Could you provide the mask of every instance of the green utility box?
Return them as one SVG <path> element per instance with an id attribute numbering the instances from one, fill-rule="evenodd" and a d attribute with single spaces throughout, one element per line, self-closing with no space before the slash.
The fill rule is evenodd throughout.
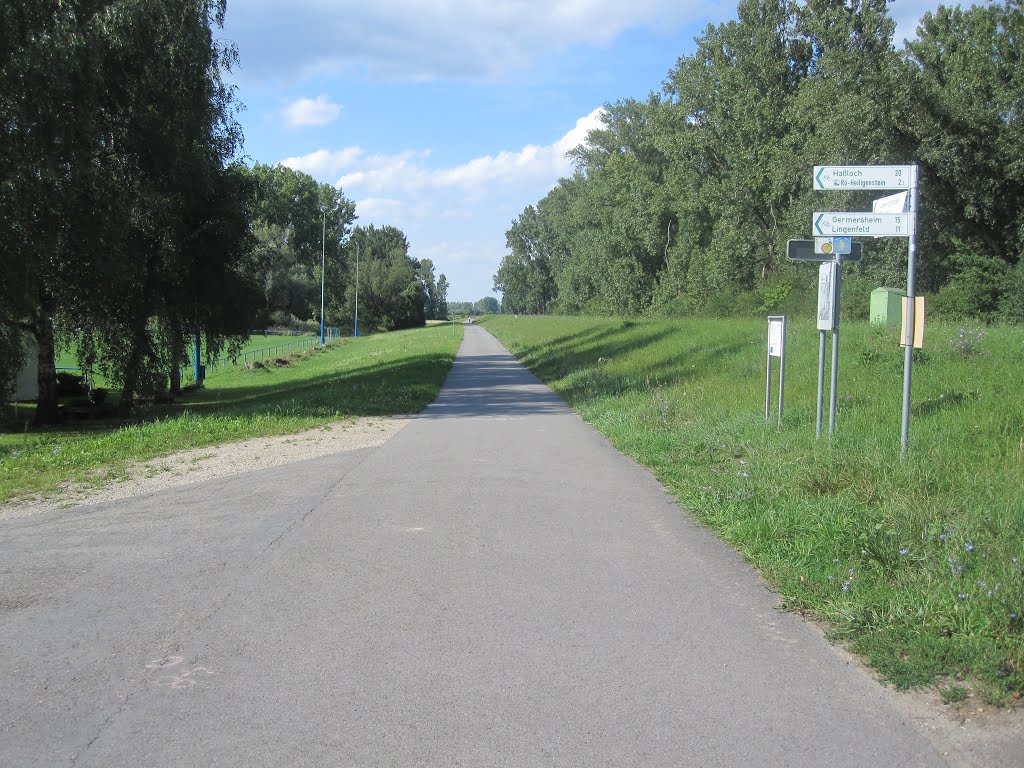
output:
<path id="1" fill-rule="evenodd" d="M 902 300 L 905 295 L 903 290 L 885 287 L 881 287 L 871 291 L 870 304 L 870 322 L 874 324 L 891 326 L 900 325 L 902 316 Z"/>

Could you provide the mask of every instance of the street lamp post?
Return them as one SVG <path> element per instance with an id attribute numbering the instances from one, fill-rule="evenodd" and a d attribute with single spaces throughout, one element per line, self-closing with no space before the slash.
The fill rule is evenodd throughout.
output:
<path id="1" fill-rule="evenodd" d="M 355 302 L 354 336 L 359 337 L 358 312 L 359 275 L 359 243 L 356 241 L 356 279 Z"/>
<path id="2" fill-rule="evenodd" d="M 319 342 L 322 348 L 325 343 L 324 303 L 325 289 L 325 254 L 326 232 L 326 209 L 323 209 L 322 255 L 321 284 L 321 302 Z"/>

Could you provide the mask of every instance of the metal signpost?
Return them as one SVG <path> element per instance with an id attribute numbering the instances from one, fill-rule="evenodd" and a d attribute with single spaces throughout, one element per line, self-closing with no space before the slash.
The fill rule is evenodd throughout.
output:
<path id="1" fill-rule="evenodd" d="M 908 265 L 907 298 L 904 325 L 905 364 L 901 437 L 901 453 L 905 456 L 908 448 L 911 393 L 916 271 L 916 222 L 918 206 L 918 166 L 914 164 L 897 166 L 814 166 L 813 187 L 818 190 L 859 191 L 869 190 L 902 192 L 907 198 L 898 195 L 891 195 L 876 201 L 872 212 L 815 212 L 812 216 L 812 230 L 816 236 L 891 236 L 908 238 Z M 834 339 L 833 354 L 833 381 L 835 377 L 836 343 Z M 837 292 L 839 279 L 837 273 L 836 281 Z"/>
<path id="2" fill-rule="evenodd" d="M 766 422 L 770 419 L 771 379 L 772 356 L 780 358 L 778 409 L 778 424 L 781 428 L 782 417 L 784 402 L 785 352 L 786 320 L 785 316 L 768 316 L 768 347 L 766 381 L 765 416 Z"/>
<path id="3" fill-rule="evenodd" d="M 817 327 L 820 333 L 816 421 L 816 436 L 820 438 L 822 428 L 823 416 L 825 362 L 827 334 L 832 332 L 832 356 L 830 386 L 829 436 L 834 434 L 836 420 L 840 302 L 841 264 L 845 262 L 859 262 L 863 259 L 862 245 L 853 241 L 848 237 L 816 237 L 815 240 L 789 240 L 787 244 L 787 256 L 792 260 L 813 261 L 822 262 L 819 273 Z"/>
<path id="4" fill-rule="evenodd" d="M 838 370 L 839 314 L 839 291 L 841 274 L 839 260 L 822 263 L 819 272 L 817 327 L 820 333 L 818 386 L 816 418 L 816 436 L 820 438 L 822 419 L 826 334 L 832 332 L 832 353 L 830 387 L 829 432 L 830 438 L 834 433 L 837 396 Z"/>
<path id="5" fill-rule="evenodd" d="M 911 396 L 912 361 L 915 322 L 916 254 L 917 249 L 916 228 L 916 221 L 918 206 L 918 168 L 915 164 L 910 166 L 911 178 L 909 201 L 909 214 L 915 225 L 909 238 L 908 251 L 907 308 L 905 313 L 906 335 L 904 339 L 905 345 L 905 360 L 903 406 L 901 430 L 901 455 L 905 457 L 908 449 Z"/>

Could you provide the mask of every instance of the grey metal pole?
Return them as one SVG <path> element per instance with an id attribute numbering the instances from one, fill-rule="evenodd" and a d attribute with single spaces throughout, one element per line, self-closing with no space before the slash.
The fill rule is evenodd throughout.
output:
<path id="1" fill-rule="evenodd" d="M 354 336 L 359 337 L 358 313 L 359 273 L 359 243 L 356 241 L 356 254 L 357 258 L 356 265 L 356 279 L 355 302 Z"/>
<path id="2" fill-rule="evenodd" d="M 324 300 L 325 292 L 325 253 L 326 231 L 326 209 L 323 209 L 323 216 L 322 247 L 322 267 L 321 274 L 322 278 L 321 293 L 320 332 L 320 345 L 324 347 L 325 339 Z"/>
<path id="3" fill-rule="evenodd" d="M 826 331 L 821 329 L 820 333 L 818 381 L 817 396 L 816 423 L 816 437 L 820 438 L 822 426 L 823 414 L 824 379 L 825 367 L 826 341 Z"/>
<path id="4" fill-rule="evenodd" d="M 839 337 L 838 328 L 832 333 L 832 357 L 830 377 L 830 383 L 831 389 L 830 393 L 829 414 L 829 427 L 828 429 L 829 437 L 833 436 L 835 428 L 838 369 L 838 349 Z"/>
<path id="5" fill-rule="evenodd" d="M 767 356 L 766 371 L 765 411 L 765 418 L 766 424 L 770 419 L 770 409 L 771 387 L 771 362 L 772 356 L 769 348 L 769 352 Z"/>
<path id="6" fill-rule="evenodd" d="M 835 318 L 832 336 L 832 357 L 830 386 L 831 384 L 829 415 L 829 436 L 832 437 L 835 429 L 838 374 L 838 360 L 840 316 L 841 266 L 841 262 L 837 259 L 835 268 L 834 301 L 833 305 Z"/>
<path id="7" fill-rule="evenodd" d="M 783 317 L 782 324 L 782 342 L 780 352 L 780 376 L 779 391 L 778 414 L 778 425 L 781 429 L 782 416 L 784 401 L 785 361 L 786 339 L 786 321 Z"/>
<path id="8" fill-rule="evenodd" d="M 911 167 L 910 203 L 909 204 L 912 230 L 909 238 L 908 253 L 907 304 L 905 323 L 905 354 L 903 400 L 901 432 L 901 457 L 905 458 L 908 450 L 911 397 L 913 345 L 914 335 L 914 302 L 916 286 L 916 258 L 917 244 L 916 231 L 918 203 L 918 166 L 915 162 Z"/>

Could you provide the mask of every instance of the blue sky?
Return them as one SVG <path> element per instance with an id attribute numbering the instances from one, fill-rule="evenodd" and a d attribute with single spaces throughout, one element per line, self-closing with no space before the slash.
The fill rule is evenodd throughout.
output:
<path id="1" fill-rule="evenodd" d="M 537 202 L 571 167 L 563 153 L 584 140 L 603 103 L 631 97 L 640 98 L 657 89 L 679 56 L 693 52 L 693 39 L 710 23 L 719 23 L 735 16 L 735 2 L 702 3 L 691 0 L 386 0 L 356 3 L 345 0 L 229 0 L 227 22 L 221 36 L 237 44 L 242 61 L 231 76 L 238 89 L 247 160 L 272 164 L 281 162 L 341 188 L 357 204 L 358 224 L 396 225 L 407 234 L 415 258 L 430 258 L 450 282 L 449 301 L 476 300 L 492 294 L 492 278 L 506 250 L 504 232 L 525 206 Z M 919 16 L 938 2 L 894 0 L 889 7 L 898 24 L 897 40 L 912 35 Z"/>

